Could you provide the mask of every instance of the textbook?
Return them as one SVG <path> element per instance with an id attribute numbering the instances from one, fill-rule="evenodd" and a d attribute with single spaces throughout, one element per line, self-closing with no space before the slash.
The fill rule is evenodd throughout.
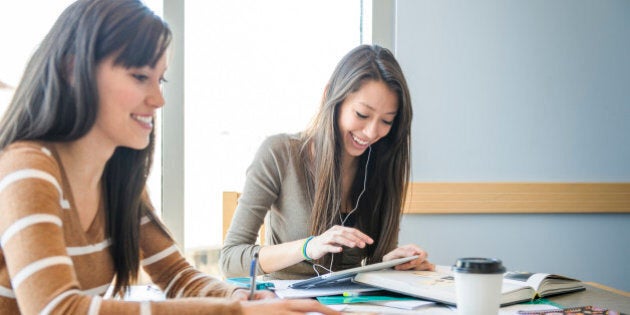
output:
<path id="1" fill-rule="evenodd" d="M 371 285 L 379 288 L 423 299 L 456 306 L 455 287 L 454 279 L 449 267 L 441 266 L 435 271 L 407 271 L 383 270 L 360 273 L 355 276 L 354 281 L 363 284 Z M 537 273 L 509 272 L 504 275 L 502 289 L 501 306 L 526 302 L 540 297 L 584 290 L 585 288 L 581 281 L 557 275 Z"/>

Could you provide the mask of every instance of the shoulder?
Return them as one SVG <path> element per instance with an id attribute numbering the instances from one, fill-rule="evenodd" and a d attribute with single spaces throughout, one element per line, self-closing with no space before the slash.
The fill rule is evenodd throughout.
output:
<path id="1" fill-rule="evenodd" d="M 25 169 L 39 169 L 50 172 L 56 172 L 58 166 L 51 150 L 45 142 L 29 141 L 20 141 L 11 144 L 0 152 L 0 174 L 3 174 L 12 170 Z"/>
<path id="2" fill-rule="evenodd" d="M 258 151 L 258 156 L 261 157 L 271 157 L 271 156 L 285 160 L 295 155 L 299 152 L 302 141 L 299 134 L 291 134 L 281 133 L 283 134 L 278 134 L 267 137 L 262 143 Z"/>
<path id="3" fill-rule="evenodd" d="M 280 149 L 285 149 L 298 146 L 301 142 L 300 134 L 293 134 L 282 133 L 276 134 L 268 137 L 262 142 L 261 148 L 275 149 L 279 150 Z"/>
<path id="4" fill-rule="evenodd" d="M 27 141 L 21 141 L 8 145 L 5 149 L 0 152 L 0 189 L 4 188 L 11 183 L 24 179 L 40 179 L 53 184 L 58 189 L 60 189 L 61 177 L 61 168 L 54 156 L 54 154 L 50 147 L 45 142 Z M 41 183 L 41 181 L 27 181 L 32 184 Z"/>

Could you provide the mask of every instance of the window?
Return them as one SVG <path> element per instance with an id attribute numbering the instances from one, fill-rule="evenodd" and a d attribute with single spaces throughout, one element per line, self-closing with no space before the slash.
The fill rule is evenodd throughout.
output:
<path id="1" fill-rule="evenodd" d="M 0 4 L 0 29 L 3 30 L 1 38 L 3 48 L 0 53 L 0 114 L 3 114 L 13 95 L 14 90 L 18 84 L 30 56 L 39 43 L 51 27 L 58 16 L 73 0 L 40 1 L 31 0 L 29 1 L 5 1 Z M 38 10 L 32 10 L 35 6 Z"/>
<path id="2" fill-rule="evenodd" d="M 234 0 L 208 1 L 186 1 L 185 16 L 185 208 L 185 247 L 189 250 L 218 249 L 222 241 L 221 229 L 222 191 L 241 191 L 245 180 L 245 172 L 262 140 L 268 136 L 284 132 L 293 133 L 303 130 L 316 112 L 326 83 L 336 64 L 344 54 L 360 43 L 361 27 L 361 1 L 314 0 L 310 1 L 281 0 L 277 1 Z"/>

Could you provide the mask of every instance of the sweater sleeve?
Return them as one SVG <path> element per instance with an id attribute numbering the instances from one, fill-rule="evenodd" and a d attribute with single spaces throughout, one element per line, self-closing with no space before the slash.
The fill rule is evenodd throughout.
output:
<path id="1" fill-rule="evenodd" d="M 8 272 L 10 289 L 16 298 L 20 313 L 27 314 L 47 313 L 53 311 L 87 309 L 90 303 L 90 297 L 81 295 L 78 281 L 71 258 L 67 255 L 60 211 L 71 211 L 61 192 L 60 171 L 50 153 L 34 146 L 21 146 L 11 150 L 5 150 L 0 157 L 0 232 L 4 265 L 0 267 Z"/>
<path id="2" fill-rule="evenodd" d="M 277 135 L 266 139 L 259 148 L 253 161 L 247 170 L 245 184 L 222 248 L 219 263 L 222 272 L 225 277 L 240 277 L 249 275 L 249 268 L 254 255 L 261 247 L 255 244 L 258 233 L 266 215 L 279 195 L 282 183 L 281 164 L 286 163 L 281 153 L 284 146 L 288 145 L 286 135 Z M 262 274 L 263 270 L 258 266 L 257 273 Z"/>
<path id="3" fill-rule="evenodd" d="M 242 314 L 240 303 L 230 299 L 210 297 L 203 298 L 137 302 L 114 300 L 105 300 L 101 297 L 82 290 L 72 258 L 67 255 L 61 212 L 72 211 L 62 191 L 60 167 L 47 149 L 30 145 L 22 145 L 6 148 L 0 155 L 0 314 L 7 314 L 169 314 Z M 164 252 L 152 253 L 153 247 L 147 247 L 142 250 L 152 255 L 142 261 L 147 269 L 167 261 L 175 262 L 157 270 L 170 270 L 157 278 L 163 283 L 173 283 L 173 287 L 184 296 L 226 296 L 233 288 L 191 270 L 178 253 L 169 254 L 168 259 L 158 259 Z M 178 275 L 180 280 L 174 279 Z"/>
<path id="4" fill-rule="evenodd" d="M 141 249 L 143 256 L 141 265 L 151 277 L 153 282 L 161 288 L 167 298 L 196 297 L 229 297 L 237 287 L 226 283 L 203 273 L 197 270 L 188 263 L 181 254 L 171 237 L 164 232 L 154 220 L 146 216 L 142 218 L 141 233 Z"/>

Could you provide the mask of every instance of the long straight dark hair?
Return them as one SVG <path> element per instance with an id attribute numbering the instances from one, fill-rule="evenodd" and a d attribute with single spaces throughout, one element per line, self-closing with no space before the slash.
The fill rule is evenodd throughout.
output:
<path id="1" fill-rule="evenodd" d="M 13 142 L 21 140 L 33 140 L 67 142 L 81 138 L 93 127 L 98 111 L 98 98 L 96 76 L 97 65 L 108 56 L 115 56 L 114 64 L 128 68 L 148 66 L 153 67 L 166 51 L 172 36 L 168 25 L 138 0 L 79 0 L 68 7 L 60 16 L 31 58 L 13 98 L 0 124 L 0 151 Z M 107 233 L 112 243 L 110 248 L 116 273 L 115 293 L 120 294 L 125 292 L 130 284 L 137 279 L 139 264 L 139 232 L 141 215 L 147 215 L 154 219 L 153 210 L 146 193 L 146 180 L 151 166 L 154 149 L 154 133 L 147 148 L 140 150 L 121 147 L 117 148 L 105 167 L 102 180 L 107 212 Z"/>
<path id="2" fill-rule="evenodd" d="M 412 115 L 411 99 L 406 81 L 400 66 L 390 51 L 377 45 L 361 45 L 352 50 L 342 58 L 333 72 L 325 90 L 319 111 L 309 129 L 304 132 L 301 152 L 303 163 L 309 166 L 313 200 L 313 210 L 311 215 L 310 230 L 311 235 L 319 235 L 334 225 L 341 223 L 341 158 L 343 150 L 343 144 L 339 134 L 337 119 L 339 108 L 348 95 L 359 90 L 365 82 L 372 80 L 385 83 L 398 96 L 398 111 L 389 133 L 373 145 L 367 173 L 366 189 L 355 212 L 357 227 L 374 239 L 376 244 L 367 247 L 367 263 L 377 262 L 397 245 L 402 208 L 407 191 L 410 169 L 410 134 Z M 363 178 L 368 152 L 361 155 L 357 172 L 351 190 L 352 205 L 354 205 L 363 187 Z M 331 255 L 326 255 L 318 262 L 326 266 L 330 263 Z M 336 268 L 340 264 L 341 260 L 334 260 Z"/>

